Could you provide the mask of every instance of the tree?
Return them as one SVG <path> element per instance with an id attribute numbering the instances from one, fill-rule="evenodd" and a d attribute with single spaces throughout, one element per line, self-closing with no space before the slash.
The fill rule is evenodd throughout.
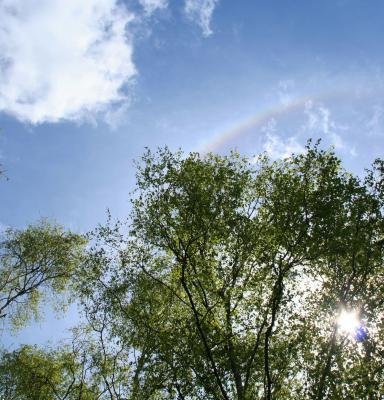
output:
<path id="1" fill-rule="evenodd" d="M 132 201 L 132 211 L 128 222 L 109 223 L 95 230 L 86 257 L 76 271 L 75 287 L 87 322 L 86 335 L 76 343 L 86 343 L 92 338 L 93 350 L 86 351 L 83 365 L 92 365 L 91 374 L 100 391 L 99 399 L 239 399 L 377 399 L 384 391 L 384 279 L 383 260 L 384 226 L 383 212 L 384 196 L 384 163 L 378 159 L 362 179 L 345 171 L 335 154 L 309 143 L 305 153 L 274 162 L 264 155 L 251 160 L 232 153 L 228 156 L 173 153 L 165 148 L 154 154 L 147 150 L 138 166 L 137 188 Z"/>
<path id="2" fill-rule="evenodd" d="M 84 237 L 70 232 L 66 232 L 62 227 L 56 224 L 51 224 L 46 221 L 41 221 L 37 224 L 28 226 L 25 230 L 6 229 L 0 242 L 0 318 L 9 317 L 15 326 L 22 325 L 34 316 L 38 317 L 39 303 L 43 297 L 49 295 L 63 293 L 70 283 L 73 272 L 80 261 L 85 242 Z"/>
<path id="3" fill-rule="evenodd" d="M 102 227 L 95 233 L 100 242 L 90 254 L 81 287 L 86 314 L 91 324 L 107 318 L 110 334 L 123 342 L 130 352 L 135 373 L 132 378 L 131 398 L 229 399 L 376 398 L 383 390 L 383 202 L 383 164 L 379 160 L 363 180 L 342 169 L 340 161 L 332 151 L 324 151 L 309 143 L 306 153 L 272 163 L 264 155 L 254 161 L 233 153 L 227 157 L 211 155 L 204 157 L 194 153 L 187 156 L 164 149 L 155 154 L 147 152 L 138 168 L 136 197 L 133 201 L 132 217 L 125 238 L 119 227 Z M 351 332 L 344 332 L 336 317 L 344 310 L 356 310 L 364 324 L 358 341 Z"/>
<path id="4" fill-rule="evenodd" d="M 90 366 L 85 361 L 84 354 L 76 348 L 70 349 L 64 348 L 60 350 L 39 350 L 38 348 L 30 346 L 24 346 L 13 352 L 2 352 L 0 359 L 0 398 L 10 400 L 74 400 L 78 399 L 89 400 L 97 399 L 101 394 L 98 386 L 98 382 L 93 379 L 89 375 Z"/>

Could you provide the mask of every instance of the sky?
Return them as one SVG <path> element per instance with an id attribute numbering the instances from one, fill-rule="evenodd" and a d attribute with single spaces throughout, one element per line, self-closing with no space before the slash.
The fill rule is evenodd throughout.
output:
<path id="1" fill-rule="evenodd" d="M 302 151 L 308 138 L 321 139 L 324 147 L 333 146 L 347 169 L 361 175 L 376 157 L 383 157 L 384 139 L 384 2 L 380 0 L 273 0 L 0 0 L 0 161 L 8 179 L 0 181 L 0 227 L 22 228 L 44 216 L 78 232 L 87 232 L 106 220 L 107 207 L 115 217 L 125 218 L 129 211 L 129 199 L 135 183 L 134 160 L 139 158 L 145 148 L 162 146 L 189 151 L 225 153 L 234 148 L 250 156 L 265 151 L 274 159 Z M 0 338 L 4 344 L 46 340 L 64 330 L 76 313 L 73 309 L 64 319 L 56 321 L 49 311 L 45 322 L 33 325 L 12 338 L 5 332 Z"/>

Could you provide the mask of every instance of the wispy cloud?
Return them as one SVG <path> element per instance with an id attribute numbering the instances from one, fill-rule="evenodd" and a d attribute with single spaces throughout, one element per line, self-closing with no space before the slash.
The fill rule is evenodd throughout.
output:
<path id="1" fill-rule="evenodd" d="M 78 120 L 87 116 L 110 110 L 113 105 L 124 103 L 126 99 L 123 89 L 137 73 L 132 59 L 133 45 L 125 29 L 133 17 L 121 3 L 114 0 L 35 0 L 3 0 L 0 5 L 0 111 L 8 113 L 23 121 L 32 123 L 55 122 L 62 120 Z"/>
<path id="2" fill-rule="evenodd" d="M 291 102 L 292 102 L 294 98 L 294 94 L 293 91 L 295 87 L 295 83 L 294 80 L 290 79 L 286 79 L 278 82 L 277 94 L 279 101 L 279 103 L 283 105 L 287 105 Z"/>
<path id="3" fill-rule="evenodd" d="M 297 154 L 305 152 L 305 148 L 299 143 L 295 137 L 289 137 L 285 139 L 275 134 L 268 134 L 265 141 L 263 146 L 264 150 L 270 157 L 274 159 L 290 157 L 293 153 Z"/>
<path id="4" fill-rule="evenodd" d="M 185 0 L 185 12 L 188 18 L 196 23 L 201 27 L 203 35 L 207 37 L 211 35 L 213 32 L 210 26 L 212 16 L 215 9 L 219 1 L 220 0 Z"/>
<path id="5" fill-rule="evenodd" d="M 368 132 L 369 135 L 373 135 L 378 136 L 383 135 L 384 131 L 384 107 L 380 104 L 375 104 L 373 107 L 372 113 L 370 118 L 369 119 L 366 123 L 366 128 Z"/>
<path id="6" fill-rule="evenodd" d="M 145 13 L 149 15 L 153 14 L 156 11 L 160 9 L 164 9 L 168 7 L 168 0 L 139 0 L 139 2 L 143 8 Z"/>
<path id="7" fill-rule="evenodd" d="M 355 148 L 344 140 L 340 133 L 343 132 L 348 131 L 348 126 L 336 122 L 332 117 L 330 109 L 321 104 L 316 104 L 312 101 L 308 101 L 305 106 L 304 112 L 307 117 L 306 123 L 302 126 L 301 130 L 312 135 L 323 137 L 329 140 L 332 145 L 338 150 L 342 150 L 348 152 L 350 155 L 355 156 L 356 152 Z"/>
<path id="8" fill-rule="evenodd" d="M 297 154 L 305 152 L 305 147 L 299 143 L 298 139 L 294 135 L 287 138 L 284 138 L 277 133 L 277 126 L 275 118 L 271 118 L 261 129 L 265 136 L 264 144 L 263 145 L 263 149 L 271 158 L 276 159 L 290 157 L 293 153 Z"/>

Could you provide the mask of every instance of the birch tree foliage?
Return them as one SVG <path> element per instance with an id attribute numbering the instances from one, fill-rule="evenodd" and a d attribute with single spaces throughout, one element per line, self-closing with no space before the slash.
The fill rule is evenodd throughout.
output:
<path id="1" fill-rule="evenodd" d="M 91 236 L 91 246 L 79 268 L 75 269 L 75 286 L 87 325 L 87 335 L 76 342 L 85 344 L 91 336 L 96 350 L 86 350 L 83 365 L 92 365 L 89 379 L 97 386 L 99 399 L 239 399 L 377 399 L 384 391 L 384 350 L 383 189 L 384 163 L 378 159 L 363 178 L 345 171 L 334 153 L 309 143 L 305 153 L 273 162 L 264 155 L 254 159 L 243 158 L 236 152 L 227 156 L 174 153 L 165 148 L 154 153 L 147 151 L 137 165 L 137 185 L 132 202 L 132 211 L 128 220 L 98 227 Z"/>
<path id="2" fill-rule="evenodd" d="M 69 288 L 74 271 L 80 262 L 85 243 L 84 237 L 65 230 L 59 225 L 43 220 L 22 230 L 8 228 L 2 234 L 0 240 L 0 319 L 7 319 L 16 327 L 24 326 L 31 319 L 39 317 L 39 307 L 43 299 L 52 298 L 56 296 L 56 300 Z"/>
<path id="3" fill-rule="evenodd" d="M 379 160 L 363 179 L 345 171 L 333 151 L 323 151 L 316 145 L 309 144 L 306 153 L 272 163 L 265 155 L 251 161 L 234 153 L 226 157 L 211 154 L 203 157 L 195 153 L 186 156 L 163 149 L 154 154 L 148 151 L 138 165 L 137 188 L 133 201 L 133 211 L 124 235 L 119 227 L 101 227 L 96 234 L 101 244 L 90 253 L 81 288 L 86 314 L 91 322 L 106 317 L 111 334 L 123 342 L 131 354 L 133 398 L 227 399 L 372 398 L 383 392 L 383 189 L 383 164 Z M 347 331 L 339 324 L 341 314 L 354 315 L 358 324 Z"/>
<path id="4" fill-rule="evenodd" d="M 59 349 L 39 349 L 33 346 L 24 346 L 12 352 L 3 352 L 0 359 L 0 398 L 10 400 L 73 400 L 77 399 L 94 400 L 100 396 L 99 378 L 96 374 L 90 375 L 91 366 L 83 353 L 79 349 L 63 347 Z"/>

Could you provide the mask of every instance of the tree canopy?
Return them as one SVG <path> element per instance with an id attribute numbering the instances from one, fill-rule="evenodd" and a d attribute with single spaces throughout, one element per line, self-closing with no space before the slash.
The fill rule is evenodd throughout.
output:
<path id="1" fill-rule="evenodd" d="M 378 159 L 362 178 L 345 171 L 334 152 L 309 143 L 305 153 L 273 162 L 264 155 L 250 159 L 233 152 L 229 156 L 189 154 L 162 149 L 154 153 L 148 150 L 137 165 L 137 186 L 132 198 L 132 211 L 128 220 L 100 226 L 90 236 L 91 245 L 75 267 L 73 289 L 78 295 L 86 322 L 74 339 L 75 347 L 85 349 L 81 362 L 72 350 L 60 350 L 87 368 L 89 378 L 83 378 L 78 367 L 71 367 L 71 379 L 63 366 L 57 374 L 60 383 L 68 388 L 68 382 L 84 382 L 84 395 L 74 390 L 80 386 L 73 383 L 70 390 L 33 398 L 72 399 L 239 399 L 378 399 L 384 391 L 384 282 L 383 255 L 384 233 L 384 163 Z M 32 349 L 23 348 L 18 352 L 5 352 L 0 363 L 0 382 L 6 374 L 4 366 Z M 25 362 L 35 363 L 34 358 L 57 365 L 59 356 L 35 349 Z M 18 394 L 20 368 L 8 378 L 14 399 L 25 399 Z"/>
<path id="2" fill-rule="evenodd" d="M 43 297 L 63 293 L 68 287 L 75 268 L 79 263 L 83 248 L 86 242 L 84 237 L 64 230 L 60 225 L 41 220 L 38 224 L 28 226 L 25 230 L 7 228 L 2 234 L 0 241 L 0 319 L 8 318 L 13 325 L 20 326 L 26 323 L 33 317 L 37 318 L 39 313 L 39 305 Z"/>

